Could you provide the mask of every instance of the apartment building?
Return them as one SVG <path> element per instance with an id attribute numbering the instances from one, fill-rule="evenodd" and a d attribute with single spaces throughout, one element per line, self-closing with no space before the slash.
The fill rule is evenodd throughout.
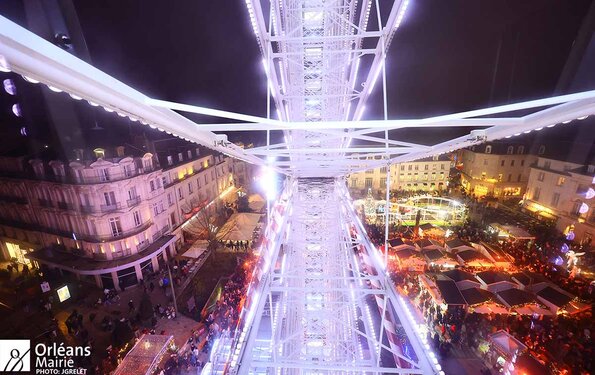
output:
<path id="1" fill-rule="evenodd" d="M 103 287 L 110 288 L 135 284 L 142 276 L 144 270 L 155 271 L 159 269 L 160 263 L 175 255 L 183 240 L 181 224 L 212 202 L 218 203 L 223 196 L 235 192 L 236 181 L 248 181 L 247 169 L 243 162 L 217 155 L 201 155 L 197 148 L 177 155 L 170 155 L 160 164 L 155 156 L 150 153 L 134 157 L 103 158 L 102 150 L 95 150 L 96 160 L 86 161 L 77 160 L 67 163 L 57 160 L 47 161 L 22 157 L 0 157 L 0 250 L 2 259 L 16 258 L 19 262 L 68 274 Z"/>
<path id="2" fill-rule="evenodd" d="M 583 165 L 577 163 L 557 160 L 546 157 L 539 157 L 535 165 L 531 168 L 529 177 L 527 190 L 522 206 L 542 218 L 556 221 L 556 228 L 565 234 L 572 231 L 575 235 L 575 241 L 583 243 L 591 243 L 595 230 L 595 193 L 594 189 L 595 164 Z"/>
<path id="3" fill-rule="evenodd" d="M 441 155 L 405 163 L 395 164 L 391 166 L 390 190 L 395 190 L 418 191 L 439 191 L 447 189 L 452 163 L 450 155 Z M 370 188 L 375 195 L 380 197 L 386 194 L 386 179 L 387 167 L 382 167 L 371 170 L 351 174 L 348 179 L 349 186 L 352 192 L 356 195 L 366 194 Z"/>
<path id="4" fill-rule="evenodd" d="M 477 197 L 492 196 L 499 198 L 517 198 L 521 199 L 526 190 L 531 165 L 535 162 L 536 158 L 531 152 L 529 145 L 526 143 L 494 141 L 464 149 L 460 153 L 460 159 L 462 163 L 461 176 L 461 183 L 468 193 Z"/>

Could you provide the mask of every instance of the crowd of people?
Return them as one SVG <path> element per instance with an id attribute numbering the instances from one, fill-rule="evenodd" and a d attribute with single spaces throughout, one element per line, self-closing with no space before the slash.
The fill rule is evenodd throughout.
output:
<path id="1" fill-rule="evenodd" d="M 486 342 L 489 335 L 502 329 L 508 332 L 528 347 L 531 354 L 549 367 L 551 371 L 569 374 L 586 374 L 595 372 L 593 360 L 593 345 L 590 333 L 594 330 L 591 312 L 568 316 L 555 315 L 551 316 L 538 315 L 488 314 L 470 313 L 461 307 L 450 306 L 444 311 L 434 304 L 430 295 L 419 281 L 418 275 L 408 272 L 394 272 L 390 275 L 402 292 L 407 294 L 424 316 L 428 325 L 428 340 L 443 357 L 449 356 L 453 348 L 475 350 L 481 342 Z M 542 275 L 556 285 L 587 302 L 593 304 L 595 284 L 576 276 L 565 267 L 566 259 L 560 250 L 563 243 L 568 243 L 570 251 L 585 251 L 584 247 L 572 243 L 559 234 L 554 234 L 532 222 L 526 229 L 538 238 L 534 241 L 500 241 L 486 229 L 484 222 L 467 220 L 464 224 L 452 229 L 455 236 L 465 241 L 477 243 L 483 241 L 498 246 L 512 257 L 515 265 L 518 269 L 532 271 Z M 377 245 L 384 245 L 384 226 L 367 225 L 366 230 L 372 242 Z M 480 217 L 493 210 L 483 202 L 474 201 L 474 208 Z M 565 263 L 559 267 L 552 263 L 552 259 L 561 254 Z M 478 352 L 486 361 L 494 364 L 493 371 L 498 371 L 497 365 L 487 354 Z M 489 373 L 489 369 L 484 369 L 482 373 Z M 407 233 L 398 236 L 409 237 Z M 540 235 L 541 231 L 548 235 Z"/>

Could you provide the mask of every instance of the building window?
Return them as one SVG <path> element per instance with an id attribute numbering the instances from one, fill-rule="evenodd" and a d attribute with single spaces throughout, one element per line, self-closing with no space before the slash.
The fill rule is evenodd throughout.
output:
<path id="1" fill-rule="evenodd" d="M 559 193 L 554 193 L 552 198 L 551 203 L 552 207 L 557 207 L 559 201 L 560 195 Z"/>
<path id="2" fill-rule="evenodd" d="M 351 186 L 352 188 L 356 188 L 357 186 L 357 178 L 352 178 L 351 181 Z"/>
<path id="3" fill-rule="evenodd" d="M 540 196 L 540 189 L 539 187 L 535 187 L 533 196 L 533 200 L 538 201 Z"/>
<path id="4" fill-rule="evenodd" d="M 444 170 L 445 170 L 445 164 L 441 164 L 440 166 L 442 167 L 439 169 Z"/>
<path id="5" fill-rule="evenodd" d="M 124 171 L 124 175 L 127 177 L 131 177 L 133 174 L 133 172 L 132 165 L 128 164 L 130 165 L 126 165 L 123 167 Z"/>
<path id="6" fill-rule="evenodd" d="M 193 192 L 193 188 L 191 183 L 188 183 L 188 188 L 189 194 L 192 194 Z"/>
<path id="7" fill-rule="evenodd" d="M 543 145 L 541 145 L 538 150 L 538 155 L 543 155 L 545 152 L 545 146 Z"/>
<path id="8" fill-rule="evenodd" d="M 182 189 L 180 186 L 178 189 L 178 197 L 180 200 L 184 198 L 183 197 Z"/>
<path id="9" fill-rule="evenodd" d="M 544 181 L 545 173 L 543 172 L 539 172 L 538 177 L 538 181 L 542 181 L 540 182 Z"/>
<path id="10" fill-rule="evenodd" d="M 201 149 L 197 148 L 195 150 L 195 155 L 198 157 L 200 154 L 200 150 Z"/>
<path id="11" fill-rule="evenodd" d="M 364 173 L 368 174 L 372 174 L 375 172 L 372 170 L 366 170 L 366 172 Z"/>
<path id="12" fill-rule="evenodd" d="M 564 185 L 565 181 L 565 177 L 559 177 L 557 181 L 557 186 L 561 186 Z"/>
<path id="13" fill-rule="evenodd" d="M 501 160 L 501 164 L 500 162 L 501 166 L 504 166 L 505 162 L 505 160 Z"/>
<path id="14" fill-rule="evenodd" d="M 517 153 L 518 154 L 522 154 L 520 155 L 524 154 L 524 146 L 522 145 L 520 146 L 518 146 Z"/>
<path id="15" fill-rule="evenodd" d="M 373 179 L 371 178 L 366 178 L 365 181 L 365 186 L 366 188 L 370 188 L 372 187 L 372 183 Z"/>
<path id="16" fill-rule="evenodd" d="M 156 190 L 155 184 L 154 180 L 150 180 L 149 182 L 150 186 L 150 190 L 151 192 L 155 190 Z"/>
<path id="17" fill-rule="evenodd" d="M 387 172 L 387 167 L 381 167 L 380 169 L 380 173 L 386 174 Z"/>
<path id="18" fill-rule="evenodd" d="M 380 181 L 380 187 L 382 188 L 386 188 L 386 179 L 382 178 Z"/>
<path id="19" fill-rule="evenodd" d="M 109 221 L 112 236 L 116 237 L 122 234 L 122 230 L 119 216 L 115 218 L 110 218 Z"/>
<path id="20" fill-rule="evenodd" d="M 488 161 L 489 160 L 485 159 L 484 158 L 483 165 L 488 165 Z"/>
<path id="21" fill-rule="evenodd" d="M 170 206 L 174 204 L 172 194 L 170 193 L 167 194 L 168 205 Z"/>
<path id="22" fill-rule="evenodd" d="M 139 227 L 140 226 L 142 222 L 141 218 L 140 211 L 139 212 L 138 210 L 133 212 L 133 216 L 135 227 Z"/>
<path id="23" fill-rule="evenodd" d="M 102 182 L 105 182 L 110 180 L 109 172 L 107 168 L 103 168 L 98 171 L 99 176 L 99 180 Z"/>
<path id="24" fill-rule="evenodd" d="M 509 155 L 513 154 L 514 148 L 513 146 L 508 146 L 507 150 L 507 154 Z"/>
<path id="25" fill-rule="evenodd" d="M 5 79 L 3 82 L 4 89 L 6 93 L 13 96 L 17 94 L 17 90 L 13 80 L 11 79 Z"/>
<path id="26" fill-rule="evenodd" d="M 508 174 L 507 182 L 511 182 L 512 176 L 512 174 Z"/>
<path id="27" fill-rule="evenodd" d="M 517 182 L 521 182 L 522 174 L 518 174 L 517 178 Z"/>
<path id="28" fill-rule="evenodd" d="M 572 214 L 576 216 L 580 216 L 581 215 L 580 210 L 581 207 L 583 202 L 579 201 L 576 201 L 573 206 L 571 213 Z"/>
<path id="29" fill-rule="evenodd" d="M 486 146 L 485 151 L 486 154 L 491 154 L 492 148 L 492 147 L 493 146 L 490 145 Z"/>
<path id="30" fill-rule="evenodd" d="M 187 150 L 187 152 L 188 160 L 192 159 L 192 152 L 191 150 Z"/>
<path id="31" fill-rule="evenodd" d="M 401 165 L 400 168 L 401 171 L 404 171 L 405 170 L 405 166 L 403 165 Z"/>
<path id="32" fill-rule="evenodd" d="M 169 166 L 173 165 L 173 158 L 170 154 L 170 156 L 167 156 L 167 162 Z"/>
<path id="33" fill-rule="evenodd" d="M 116 205 L 116 201 L 115 194 L 112 190 L 112 192 L 104 192 L 104 199 L 107 207 L 108 206 L 112 206 Z"/>
<path id="34" fill-rule="evenodd" d="M 414 167 L 414 170 L 417 171 L 419 170 L 419 165 L 416 164 Z"/>
<path id="35" fill-rule="evenodd" d="M 551 167 L 551 161 L 547 160 L 549 161 L 544 161 L 544 168 L 546 169 L 550 169 Z"/>
<path id="36" fill-rule="evenodd" d="M 183 155 L 182 153 L 178 153 L 178 161 L 181 162 L 183 161 Z"/>
<path id="37" fill-rule="evenodd" d="M 411 171 L 412 169 L 412 165 L 408 165 L 408 171 Z"/>
<path id="38" fill-rule="evenodd" d="M 515 162 L 514 158 L 513 161 L 512 159 L 510 165 L 511 167 L 514 166 Z"/>
<path id="39" fill-rule="evenodd" d="M 525 162 L 524 158 L 523 160 L 521 160 L 520 164 L 521 162 L 521 166 L 524 166 Z"/>
<path id="40" fill-rule="evenodd" d="M 503 175 L 502 174 L 498 174 L 498 181 L 501 182 L 503 177 Z"/>
<path id="41" fill-rule="evenodd" d="M 428 171 L 426 170 L 429 170 L 429 165 L 427 164 L 425 164 L 424 169 L 424 170 Z"/>

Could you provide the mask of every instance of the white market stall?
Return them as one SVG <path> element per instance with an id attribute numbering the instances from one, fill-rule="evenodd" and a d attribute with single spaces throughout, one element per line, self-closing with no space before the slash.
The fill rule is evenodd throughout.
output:
<path id="1" fill-rule="evenodd" d="M 249 213 L 234 213 L 218 232 L 217 239 L 223 241 L 252 241 L 256 229 L 262 216 L 261 214 Z"/>
<path id="2" fill-rule="evenodd" d="M 207 251 L 209 242 L 206 240 L 196 240 L 187 251 L 182 254 L 182 256 L 190 258 L 199 258 Z"/>
<path id="3" fill-rule="evenodd" d="M 174 343 L 173 336 L 161 335 L 150 335 L 144 334 L 131 350 L 126 355 L 115 371 L 113 375 L 151 375 L 159 365 L 168 349 L 173 347 Z"/>
<path id="4" fill-rule="evenodd" d="M 248 197 L 248 204 L 250 209 L 256 212 L 260 212 L 266 205 L 266 202 L 264 198 L 258 194 L 253 194 Z"/>

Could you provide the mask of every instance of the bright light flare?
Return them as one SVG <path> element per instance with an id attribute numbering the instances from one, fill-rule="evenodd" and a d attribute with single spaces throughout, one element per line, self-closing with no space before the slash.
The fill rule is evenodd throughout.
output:
<path id="1" fill-rule="evenodd" d="M 277 174 L 272 168 L 268 166 L 264 166 L 261 170 L 261 174 L 258 180 L 261 187 L 266 196 L 266 199 L 270 201 L 275 200 L 277 195 Z M 270 164 L 274 159 L 269 158 L 268 161 Z"/>

